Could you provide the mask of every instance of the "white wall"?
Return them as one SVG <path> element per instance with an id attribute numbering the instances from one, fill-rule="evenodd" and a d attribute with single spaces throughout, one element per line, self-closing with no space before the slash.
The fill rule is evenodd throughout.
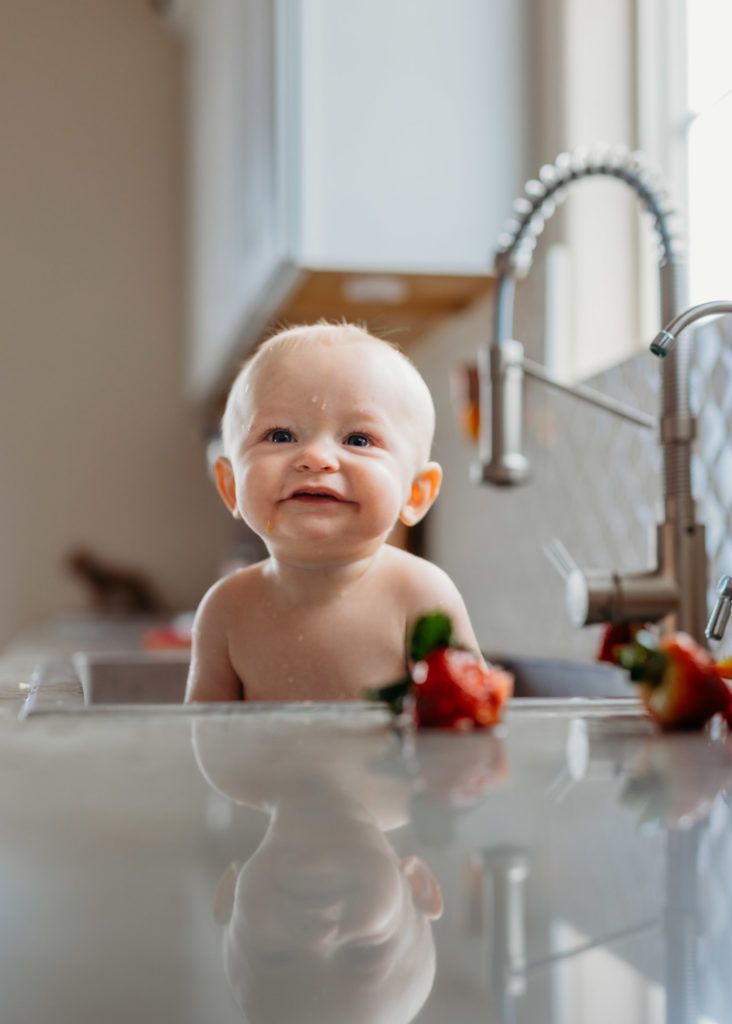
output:
<path id="1" fill-rule="evenodd" d="M 196 422 L 182 400 L 183 213 L 182 208 L 182 58 L 179 41 L 143 0 L 19 0 L 4 5 L 0 37 L 2 181 L 0 193 L 0 591 L 0 643 L 26 623 L 63 608 L 81 607 L 86 595 L 63 571 L 64 554 L 81 542 L 107 559 L 146 570 L 172 605 L 192 608 L 214 575 L 230 523 L 206 476 L 203 447 Z"/>

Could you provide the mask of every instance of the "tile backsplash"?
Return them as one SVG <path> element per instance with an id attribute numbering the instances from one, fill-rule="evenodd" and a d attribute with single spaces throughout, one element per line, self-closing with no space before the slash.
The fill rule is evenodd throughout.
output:
<path id="1" fill-rule="evenodd" d="M 433 333 L 413 355 L 435 395 L 438 422 L 434 453 L 446 473 L 443 489 L 428 521 L 428 555 L 449 572 L 464 595 L 482 645 L 487 651 L 585 659 L 593 658 L 602 626 L 575 630 L 566 619 L 563 582 L 544 554 L 541 545 L 557 536 L 583 568 L 611 568 L 639 571 L 649 567 L 656 524 L 662 516 L 661 452 L 654 431 L 641 428 L 531 381 L 526 381 L 524 413 L 525 450 L 533 465 L 532 481 L 513 489 L 477 488 L 467 480 L 475 451 L 460 435 L 449 389 L 449 369 L 457 363 L 474 360 L 476 345 L 490 334 L 490 307 L 486 304 Z M 698 418 L 698 436 L 691 474 L 699 519 L 707 528 L 710 608 L 717 580 L 723 572 L 732 573 L 732 449 L 728 442 L 732 421 L 732 317 L 699 326 L 694 334 L 690 381 L 692 410 Z M 655 415 L 659 406 L 661 365 L 648 351 L 640 354 L 590 380 L 591 386 Z M 723 643 L 714 647 L 715 656 L 732 656 L 732 627 Z"/>

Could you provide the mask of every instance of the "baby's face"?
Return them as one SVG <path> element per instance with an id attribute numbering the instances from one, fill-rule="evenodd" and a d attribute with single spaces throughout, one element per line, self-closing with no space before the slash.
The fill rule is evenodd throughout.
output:
<path id="1" fill-rule="evenodd" d="M 431 428 L 409 399 L 411 382 L 397 355 L 367 342 L 355 340 L 350 344 L 328 345 L 314 342 L 301 349 L 275 348 L 263 354 L 249 375 L 239 408 L 239 429 L 231 460 L 234 473 L 237 511 L 253 530 L 263 537 L 271 552 L 307 561 L 366 557 L 378 548 L 394 525 L 410 493 L 412 482 L 423 458 L 424 436 Z"/>
<path id="2" fill-rule="evenodd" d="M 409 1008 L 424 1002 L 434 975 L 434 949 L 429 919 L 440 912 L 418 906 L 405 870 L 381 832 L 368 822 L 335 816 L 331 826 L 317 818 L 317 826 L 286 828 L 283 817 L 237 877 L 232 916 L 225 934 L 226 969 L 243 1005 L 257 1006 L 262 1020 L 410 1020 Z"/>

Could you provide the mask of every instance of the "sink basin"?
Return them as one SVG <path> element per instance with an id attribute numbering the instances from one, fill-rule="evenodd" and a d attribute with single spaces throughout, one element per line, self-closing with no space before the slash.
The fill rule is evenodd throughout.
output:
<path id="1" fill-rule="evenodd" d="M 189 652 L 185 651 L 117 652 L 107 653 L 77 652 L 70 657 L 48 658 L 37 665 L 31 681 L 30 692 L 22 711 L 22 716 L 52 712 L 105 710 L 121 708 L 151 710 L 162 706 L 171 711 L 187 710 L 190 706 L 183 704 L 190 657 Z"/>
<path id="2" fill-rule="evenodd" d="M 183 704 L 190 657 L 189 651 L 175 652 L 129 652 L 117 654 L 96 654 L 81 652 L 73 655 L 72 662 L 81 683 L 85 704 Z"/>
<path id="3" fill-rule="evenodd" d="M 608 698 L 635 697 L 634 689 L 625 670 L 605 662 L 591 662 L 587 663 L 558 659 L 487 654 L 486 659 L 507 668 L 514 676 L 514 698 Z"/>
<path id="4" fill-rule="evenodd" d="M 183 701 L 190 658 L 189 651 L 126 652 L 115 653 L 78 652 L 69 658 L 46 660 L 36 668 L 22 715 L 66 711 L 79 712 L 119 710 L 150 711 L 158 708 L 177 713 L 220 708 L 221 704 L 201 705 L 184 705 Z M 585 663 L 545 658 L 488 654 L 488 660 L 503 666 L 513 673 L 515 681 L 514 697 L 519 701 L 554 700 L 571 698 L 602 699 L 630 698 L 635 694 L 625 671 L 605 663 Z M 254 709 L 254 704 L 241 704 L 241 710 Z"/>

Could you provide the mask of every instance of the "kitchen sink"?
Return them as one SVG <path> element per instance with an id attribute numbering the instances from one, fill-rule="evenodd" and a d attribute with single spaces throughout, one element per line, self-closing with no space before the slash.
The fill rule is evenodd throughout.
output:
<path id="1" fill-rule="evenodd" d="M 94 654 L 79 652 L 73 656 L 72 661 L 80 680 L 85 704 L 183 704 L 190 657 L 189 651 L 185 650 L 180 652 L 128 652 L 120 654 Z"/>
<path id="2" fill-rule="evenodd" d="M 48 659 L 36 667 L 22 715 L 67 711 L 78 712 L 121 710 L 132 711 L 163 710 L 178 713 L 220 708 L 222 704 L 200 705 L 184 705 L 183 701 L 190 658 L 189 651 L 172 651 L 101 653 L 79 652 L 65 658 Z M 501 665 L 513 673 L 515 681 L 514 698 L 517 703 L 574 699 L 613 699 L 634 697 L 633 689 L 624 670 L 605 663 L 584 663 L 555 659 L 488 654 L 488 660 Z M 251 709 L 251 703 L 228 706 Z"/>
<path id="3" fill-rule="evenodd" d="M 31 681 L 30 692 L 22 712 L 23 716 L 49 712 L 98 710 L 120 708 L 149 710 L 162 707 L 169 710 L 182 710 L 188 706 L 183 705 L 190 655 L 187 650 L 179 651 L 131 652 L 78 652 L 68 657 L 46 659 L 37 665 Z"/>
<path id="4" fill-rule="evenodd" d="M 506 668 L 514 674 L 514 698 L 555 698 L 564 699 L 577 697 L 592 698 L 612 698 L 635 697 L 634 689 L 625 670 L 605 662 L 579 662 L 559 659 L 487 654 L 487 659 Z"/>

